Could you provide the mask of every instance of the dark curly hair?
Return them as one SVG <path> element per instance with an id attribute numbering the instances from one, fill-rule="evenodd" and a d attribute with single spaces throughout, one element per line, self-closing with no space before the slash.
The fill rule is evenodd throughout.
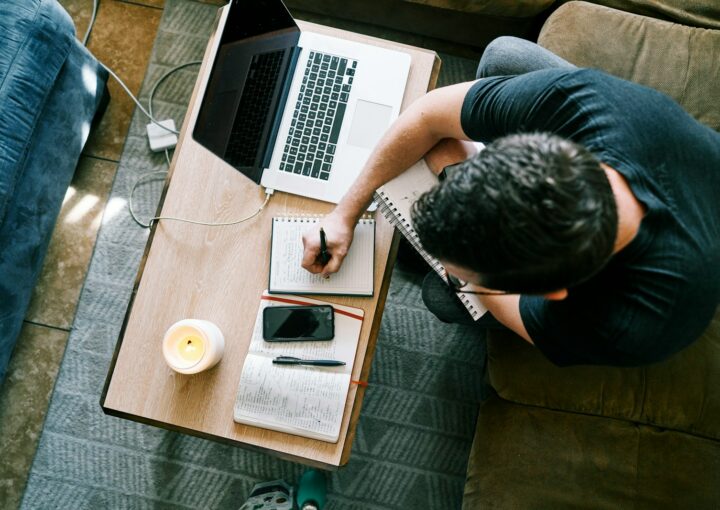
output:
<path id="1" fill-rule="evenodd" d="M 617 233 L 617 210 L 611 186 L 597 158 L 582 146 L 551 134 L 538 133 L 506 136 L 491 143 L 481 152 L 459 165 L 457 171 L 422 196 L 413 206 L 412 215 L 414 226 L 425 249 L 434 256 L 478 273 L 481 279 L 478 283 L 488 288 L 517 293 L 544 293 L 571 287 L 595 274 L 608 260 L 612 253 Z"/>

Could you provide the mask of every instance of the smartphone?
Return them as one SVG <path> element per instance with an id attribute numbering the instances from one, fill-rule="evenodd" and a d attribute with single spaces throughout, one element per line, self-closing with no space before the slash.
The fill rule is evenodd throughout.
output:
<path id="1" fill-rule="evenodd" d="M 330 340 L 334 339 L 334 311 L 331 305 L 320 305 L 318 306 L 267 306 L 263 312 L 263 338 L 267 341 L 299 341 Z"/>

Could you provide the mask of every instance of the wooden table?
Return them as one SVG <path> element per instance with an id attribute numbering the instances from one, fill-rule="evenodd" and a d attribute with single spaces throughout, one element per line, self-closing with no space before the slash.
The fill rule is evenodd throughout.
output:
<path id="1" fill-rule="evenodd" d="M 331 211 L 332 205 L 276 191 L 265 210 L 253 220 L 229 227 L 207 227 L 168 221 L 156 223 L 149 238 L 100 403 L 107 414 L 260 451 L 321 468 L 334 469 L 348 461 L 365 389 L 352 383 L 347 399 L 339 441 L 334 444 L 234 423 L 233 406 L 262 291 L 267 287 L 269 259 L 271 217 L 304 213 L 322 214 Z M 215 50 L 214 35 L 210 40 L 174 156 L 159 209 L 159 215 L 221 222 L 235 220 L 256 211 L 264 199 L 264 190 L 195 142 L 191 135 Z M 202 318 L 216 323 L 227 338 L 223 360 L 212 370 L 191 376 L 175 373 L 165 363 L 161 348 L 162 337 L 170 325 L 184 318 Z M 371 298 L 328 296 L 329 301 L 363 308 L 365 316 L 351 378 L 367 382 L 397 246 L 393 228 L 378 214 L 374 273 L 376 294 Z M 435 52 L 309 23 L 299 23 L 303 29 L 395 49 L 411 54 L 412 62 L 402 109 L 435 85 L 441 63 Z"/>

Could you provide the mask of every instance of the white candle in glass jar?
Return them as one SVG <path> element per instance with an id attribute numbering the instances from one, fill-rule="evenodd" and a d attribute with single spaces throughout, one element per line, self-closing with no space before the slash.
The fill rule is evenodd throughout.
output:
<path id="1" fill-rule="evenodd" d="M 218 327 L 210 321 L 195 319 L 186 319 L 175 323 L 166 332 L 163 341 L 163 354 L 168 365 L 175 371 L 185 374 L 193 374 L 211 368 L 219 362 L 224 352 L 224 336 Z"/>

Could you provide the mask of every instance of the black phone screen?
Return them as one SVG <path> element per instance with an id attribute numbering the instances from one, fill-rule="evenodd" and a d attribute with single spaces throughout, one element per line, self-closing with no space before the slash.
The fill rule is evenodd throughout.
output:
<path id="1" fill-rule="evenodd" d="M 324 305 L 320 306 L 270 306 L 265 308 L 263 312 L 263 338 L 268 341 L 330 340 L 334 337 L 334 314 L 332 306 Z"/>

